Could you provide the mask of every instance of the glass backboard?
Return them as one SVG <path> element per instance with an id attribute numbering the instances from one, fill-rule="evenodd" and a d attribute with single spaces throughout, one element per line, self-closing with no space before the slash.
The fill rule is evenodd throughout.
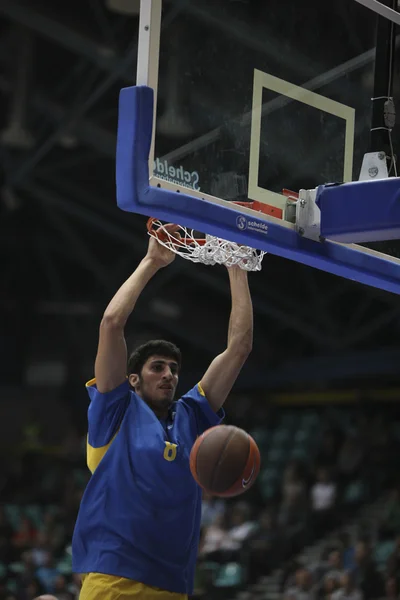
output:
<path id="1" fill-rule="evenodd" d="M 181 2 L 165 2 L 161 27 L 154 171 L 155 176 L 228 200 L 256 200 L 278 205 L 283 203 L 282 192 L 284 188 L 297 191 L 301 188 L 312 188 L 323 183 L 358 179 L 364 153 L 368 151 L 374 76 L 376 14 L 353 1 L 346 0 L 327 3 L 308 0 L 298 3 L 292 0 L 244 1 L 222 0 L 189 0 Z"/>

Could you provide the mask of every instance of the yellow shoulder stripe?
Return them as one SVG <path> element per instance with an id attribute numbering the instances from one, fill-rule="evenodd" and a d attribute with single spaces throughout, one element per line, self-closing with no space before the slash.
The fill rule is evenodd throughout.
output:
<path id="1" fill-rule="evenodd" d="M 197 385 L 199 393 L 204 397 L 205 397 L 205 393 L 201 385 L 201 383 L 200 381 Z"/>
<path id="2" fill-rule="evenodd" d="M 93 474 L 108 450 L 115 438 L 118 432 L 118 430 L 111 440 L 107 445 L 97 448 L 92 447 L 89 443 L 87 438 L 87 465 L 91 473 Z"/>
<path id="3" fill-rule="evenodd" d="M 96 383 L 96 379 L 94 378 L 90 380 L 85 384 L 86 387 L 90 387 L 94 385 Z"/>

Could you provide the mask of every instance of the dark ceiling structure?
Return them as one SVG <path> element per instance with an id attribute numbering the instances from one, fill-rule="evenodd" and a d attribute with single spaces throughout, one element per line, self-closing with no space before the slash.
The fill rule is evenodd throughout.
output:
<path id="1" fill-rule="evenodd" d="M 48 0 L 0 0 L 0 84 L 1 126 L 0 149 L 1 171 L 0 213 L 3 325 L 0 381 L 10 384 L 26 381 L 42 365 L 66 362 L 70 378 L 91 377 L 99 320 L 109 299 L 146 253 L 145 218 L 119 211 L 115 201 L 115 154 L 118 94 L 121 87 L 135 83 L 138 24 L 138 14 L 126 14 L 122 0 L 73 0 L 65 4 Z M 395 376 L 400 362 L 399 298 L 267 255 L 261 272 L 250 276 L 255 312 L 255 349 L 240 381 L 243 388 L 281 388 L 354 378 L 362 375 Z M 143 294 L 127 331 L 131 344 L 153 337 L 169 338 L 183 348 L 187 378 L 195 377 L 225 345 L 230 305 L 228 280 L 223 268 L 203 268 L 178 258 L 171 267 L 159 273 Z M 260 2 L 231 2 L 230 19 L 218 20 L 219 6 L 229 0 L 206 2 L 207 10 L 190 11 L 183 1 L 165 2 L 170 24 L 182 17 L 209 21 L 210 27 L 240 29 L 240 11 L 258 11 Z M 337 11 L 347 3 L 337 1 Z M 134 13 L 138 3 L 129 5 Z"/>

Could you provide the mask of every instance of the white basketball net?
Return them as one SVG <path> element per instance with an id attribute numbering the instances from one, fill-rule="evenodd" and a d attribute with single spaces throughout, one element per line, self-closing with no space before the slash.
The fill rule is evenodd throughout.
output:
<path id="1" fill-rule="evenodd" d="M 148 233 L 162 245 L 182 257 L 193 262 L 208 265 L 213 265 L 218 264 L 230 267 L 237 265 L 244 270 L 249 271 L 260 271 L 262 262 L 265 252 L 246 246 L 242 246 L 233 242 L 228 241 L 206 234 L 204 239 L 195 238 L 193 230 L 180 225 L 178 231 L 172 234 L 168 232 L 160 221 L 153 219 L 148 227 Z"/>

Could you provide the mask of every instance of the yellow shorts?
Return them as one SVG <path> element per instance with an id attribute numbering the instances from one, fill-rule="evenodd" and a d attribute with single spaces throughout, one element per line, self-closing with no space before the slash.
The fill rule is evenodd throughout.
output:
<path id="1" fill-rule="evenodd" d="M 82 585 L 79 600 L 176 600 L 187 600 L 187 595 L 165 591 L 158 588 L 149 586 L 129 579 L 98 573 L 90 573 L 82 577 Z"/>

